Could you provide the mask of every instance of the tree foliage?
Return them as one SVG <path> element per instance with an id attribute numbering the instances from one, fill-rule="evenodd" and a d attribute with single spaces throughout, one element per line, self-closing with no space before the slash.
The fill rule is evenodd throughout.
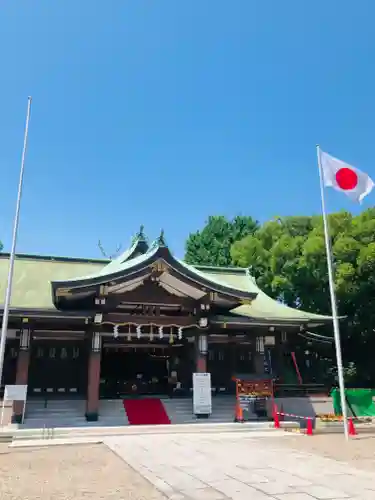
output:
<path id="1" fill-rule="evenodd" d="M 278 217 L 262 225 L 253 233 L 232 245 L 231 256 L 234 264 L 250 268 L 260 287 L 266 292 L 293 307 L 297 307 L 317 313 L 330 314 L 331 310 L 328 282 L 327 265 L 322 218 L 317 216 L 311 217 Z M 346 212 L 340 212 L 329 216 L 329 222 L 334 263 L 335 283 L 339 313 L 348 317 L 341 329 L 346 359 L 357 363 L 357 374 L 363 382 L 372 380 L 375 384 L 375 364 L 373 360 L 375 343 L 375 208 L 371 208 L 356 216 Z"/>
<path id="2" fill-rule="evenodd" d="M 206 224 L 202 230 L 190 234 L 186 243 L 186 247 L 185 261 L 190 264 L 216 266 L 228 266 L 232 265 L 231 250 L 233 243 L 242 239 L 246 236 L 253 234 L 258 227 L 258 223 L 251 217 L 245 216 L 237 216 L 230 220 L 223 216 L 210 216 Z"/>
<path id="3" fill-rule="evenodd" d="M 236 265 L 250 269 L 258 284 L 265 292 L 291 306 L 316 313 L 331 314 L 325 243 L 322 216 L 303 216 L 277 217 L 260 225 L 251 217 L 242 216 L 229 220 L 222 216 L 211 216 L 202 230 L 190 235 L 186 243 L 186 261 L 190 263 L 217 266 Z M 375 208 L 371 208 L 356 216 L 344 211 L 329 216 L 329 222 L 334 263 L 335 284 L 339 313 L 347 318 L 341 323 L 341 335 L 346 366 L 353 366 L 359 384 L 375 385 L 375 365 L 374 361 L 375 343 Z"/>

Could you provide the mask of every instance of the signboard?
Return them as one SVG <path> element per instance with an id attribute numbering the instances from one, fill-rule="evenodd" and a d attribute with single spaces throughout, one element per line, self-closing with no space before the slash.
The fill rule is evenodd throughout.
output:
<path id="1" fill-rule="evenodd" d="M 4 415 L 5 403 L 8 401 L 23 401 L 23 407 L 22 422 L 23 424 L 25 411 L 27 395 L 27 391 L 28 385 L 6 385 L 4 391 L 4 395 L 2 405 L 0 422 L 0 426 L 3 426 Z"/>
<path id="2" fill-rule="evenodd" d="M 5 386 L 4 395 L 4 401 L 26 401 L 27 395 L 27 385 L 7 385 Z"/>
<path id="3" fill-rule="evenodd" d="M 212 405 L 211 382 L 211 373 L 193 373 L 193 413 L 196 415 L 210 415 L 212 412 Z"/>
<path id="4" fill-rule="evenodd" d="M 251 413 L 262 413 L 266 412 L 266 400 L 273 396 L 273 391 L 272 380 L 257 380 L 253 381 L 237 380 L 237 398 L 242 409 Z"/>
<path id="5" fill-rule="evenodd" d="M 273 395 L 272 380 L 266 380 L 246 381 L 241 380 L 237 382 L 237 390 L 239 396 L 262 397 L 270 397 Z"/>

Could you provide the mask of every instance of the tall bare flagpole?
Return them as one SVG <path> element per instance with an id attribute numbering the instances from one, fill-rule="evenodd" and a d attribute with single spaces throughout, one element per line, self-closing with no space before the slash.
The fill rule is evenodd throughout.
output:
<path id="1" fill-rule="evenodd" d="M 7 285 L 5 297 L 3 316 L 2 323 L 0 343 L 0 385 L 3 377 L 4 359 L 8 324 L 12 287 L 13 276 L 15 257 L 16 247 L 18 232 L 20 208 L 22 193 L 25 158 L 27 146 L 28 132 L 32 98 L 29 95 L 28 100 L 26 122 L 22 154 L 19 180 L 15 214 L 13 228 L 12 243 L 9 263 L 9 267 Z"/>
<path id="2" fill-rule="evenodd" d="M 325 242 L 327 262 L 330 296 L 333 322 L 334 338 L 335 342 L 339 387 L 344 428 L 344 432 L 346 440 L 349 440 L 348 427 L 348 420 L 346 400 L 342 357 L 340 333 L 334 281 L 334 277 L 332 259 L 332 253 L 328 219 L 326 209 L 323 173 L 321 162 L 320 148 L 317 144 L 317 154 L 319 173 L 322 211 L 323 219 Z"/>

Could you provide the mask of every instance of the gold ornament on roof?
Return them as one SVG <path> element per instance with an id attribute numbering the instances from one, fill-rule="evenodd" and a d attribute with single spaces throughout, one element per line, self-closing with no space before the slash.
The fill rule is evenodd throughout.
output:
<path id="1" fill-rule="evenodd" d="M 160 259 L 159 259 L 156 261 L 150 266 L 153 272 L 159 272 L 161 273 L 166 272 L 168 271 L 168 267 L 164 260 Z"/>
<path id="2" fill-rule="evenodd" d="M 252 300 L 250 299 L 241 299 L 240 302 L 241 305 L 250 305 L 252 304 Z"/>
<path id="3" fill-rule="evenodd" d="M 58 288 L 56 291 L 56 296 L 58 297 L 71 296 L 72 294 L 71 290 L 68 288 Z"/>

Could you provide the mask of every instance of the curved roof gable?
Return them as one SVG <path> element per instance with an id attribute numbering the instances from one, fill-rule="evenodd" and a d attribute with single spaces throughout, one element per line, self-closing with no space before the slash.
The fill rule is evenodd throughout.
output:
<path id="1" fill-rule="evenodd" d="M 110 262 L 101 270 L 99 274 L 104 275 L 115 273 L 116 271 L 120 269 L 122 264 L 147 253 L 149 249 L 149 245 L 146 237 L 143 231 L 143 226 L 141 226 L 140 230 L 135 237 L 130 247 L 115 259 Z"/>
<path id="2" fill-rule="evenodd" d="M 243 288 L 239 289 L 215 276 L 210 276 L 196 268 L 187 264 L 173 256 L 165 243 L 164 236 L 162 232 L 160 237 L 149 247 L 145 253 L 132 258 L 128 258 L 124 259 L 123 256 L 110 263 L 97 273 L 88 276 L 80 277 L 64 281 L 52 281 L 52 289 L 53 297 L 56 297 L 56 291 L 61 288 L 66 289 L 81 289 L 90 286 L 103 284 L 126 278 L 140 273 L 154 263 L 160 260 L 165 262 L 176 274 L 200 287 L 223 294 L 234 297 L 240 300 L 253 300 L 257 294 Z"/>

